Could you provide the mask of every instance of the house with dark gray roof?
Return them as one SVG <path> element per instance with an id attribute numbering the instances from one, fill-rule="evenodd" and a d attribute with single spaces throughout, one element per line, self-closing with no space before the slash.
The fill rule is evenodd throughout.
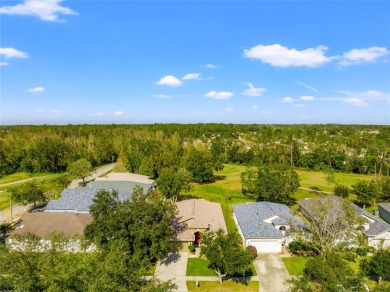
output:
<path id="1" fill-rule="evenodd" d="M 390 224 L 389 224 L 356 205 L 351 202 L 351 207 L 355 208 L 356 212 L 362 216 L 365 221 L 363 234 L 367 239 L 368 245 L 376 248 L 381 247 L 390 247 Z M 312 206 L 311 202 L 320 202 L 325 200 L 325 198 L 314 198 L 314 199 L 301 200 L 298 203 L 300 207 L 300 212 L 306 217 L 309 213 L 312 217 L 312 212 L 310 207 Z M 326 197 L 327 198 L 331 198 L 332 202 L 342 200 L 336 196 Z"/>
<path id="2" fill-rule="evenodd" d="M 52 200 L 41 210 L 45 212 L 64 212 L 85 213 L 89 213 L 89 209 L 93 202 L 93 200 L 100 189 L 93 189 L 84 188 L 80 189 L 66 189 L 61 192 L 60 198 L 56 200 Z M 128 192 L 118 191 L 119 200 L 123 201 L 130 198 L 132 193 Z"/>
<path id="3" fill-rule="evenodd" d="M 304 228 L 303 222 L 297 216 L 293 215 L 289 207 L 283 204 L 268 202 L 257 202 L 255 203 L 237 204 L 233 206 L 233 217 L 243 241 L 245 247 L 250 245 L 256 247 L 258 252 L 272 252 L 277 253 L 282 252 L 282 246 L 287 244 L 293 238 L 289 235 L 289 231 L 293 225 L 297 226 L 299 228 Z"/>
<path id="4" fill-rule="evenodd" d="M 390 224 L 390 203 L 380 203 L 378 204 L 379 208 L 379 216 L 388 223 Z"/>

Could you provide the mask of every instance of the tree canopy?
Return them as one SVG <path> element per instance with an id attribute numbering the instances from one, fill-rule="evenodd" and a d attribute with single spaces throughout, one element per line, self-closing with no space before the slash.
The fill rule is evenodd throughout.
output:
<path id="1" fill-rule="evenodd" d="M 213 232 L 209 232 L 203 235 L 203 244 L 201 252 L 205 255 L 210 262 L 209 267 L 215 271 L 219 279 L 219 282 L 222 283 L 224 277 L 229 274 L 230 275 L 239 274 L 245 276 L 246 271 L 248 270 L 252 262 L 252 258 L 249 252 L 243 249 L 240 243 L 240 239 L 238 234 L 234 233 L 225 234 L 223 230 L 219 230 L 215 233 Z"/>
<path id="2" fill-rule="evenodd" d="M 92 165 L 87 159 L 83 158 L 82 158 L 68 165 L 67 170 L 69 174 L 75 177 L 83 179 L 82 180 L 84 184 L 84 182 L 85 178 L 89 176 L 92 170 Z"/>
<path id="3" fill-rule="evenodd" d="M 269 165 L 263 165 L 256 168 L 247 168 L 247 170 L 241 174 L 242 189 L 245 194 L 249 193 L 255 195 L 258 201 L 267 201 L 281 203 L 289 205 L 293 205 L 294 199 L 290 196 L 299 188 L 299 181 L 298 174 L 286 164 L 278 165 L 280 164 L 271 164 Z"/>
<path id="4" fill-rule="evenodd" d="M 164 196 L 173 200 L 175 203 L 178 199 L 182 193 L 190 190 L 191 188 L 192 176 L 190 172 L 183 168 L 176 169 L 174 168 L 168 168 L 161 171 L 160 176 L 156 181 L 156 184 L 159 190 Z"/>
<path id="5" fill-rule="evenodd" d="M 296 277 L 286 282 L 290 285 L 290 291 L 295 292 L 305 291 L 309 292 L 326 291 L 365 291 L 361 277 L 357 276 L 347 262 L 331 253 L 326 253 L 310 259 L 307 262 L 302 276 Z"/>

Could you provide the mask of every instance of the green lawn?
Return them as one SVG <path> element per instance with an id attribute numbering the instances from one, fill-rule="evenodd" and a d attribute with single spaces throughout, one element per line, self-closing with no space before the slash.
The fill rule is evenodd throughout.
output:
<path id="1" fill-rule="evenodd" d="M 303 274 L 303 271 L 305 267 L 306 263 L 309 258 L 301 257 L 297 257 L 293 256 L 295 257 L 288 257 L 282 258 L 282 262 L 283 261 L 286 268 L 291 276 L 299 276 Z"/>
<path id="2" fill-rule="evenodd" d="M 221 292 L 240 291 L 259 291 L 259 282 L 250 281 L 246 284 L 242 283 L 238 283 L 228 280 L 230 281 L 224 281 L 221 285 L 220 283 L 215 281 L 211 282 L 204 282 L 200 281 L 198 287 L 195 286 L 197 282 L 193 281 L 190 281 L 186 282 L 188 290 L 191 292 L 192 291 L 196 292 L 199 291 L 217 291 Z"/>
<path id="3" fill-rule="evenodd" d="M 187 270 L 186 275 L 189 276 L 216 276 L 215 272 L 212 270 L 208 268 L 209 262 L 208 260 L 200 258 L 189 258 L 187 264 Z"/>
<path id="4" fill-rule="evenodd" d="M 38 178 L 44 176 L 50 176 L 54 174 L 52 173 L 33 173 L 23 172 L 20 172 L 16 173 L 4 176 L 5 177 L 0 178 L 0 185 L 2 184 L 19 181 L 19 180 L 23 180 L 31 178 Z"/>

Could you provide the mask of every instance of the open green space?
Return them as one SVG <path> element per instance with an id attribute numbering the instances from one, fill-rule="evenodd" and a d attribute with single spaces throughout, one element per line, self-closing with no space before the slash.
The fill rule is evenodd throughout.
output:
<path id="1" fill-rule="evenodd" d="M 225 164 L 224 169 L 216 173 L 218 180 L 212 183 L 206 184 L 194 184 L 190 194 L 213 202 L 217 202 L 221 204 L 222 209 L 227 227 L 228 231 L 231 232 L 236 231 L 236 227 L 232 216 L 233 210 L 233 204 L 240 204 L 248 202 L 255 202 L 256 198 L 251 198 L 242 194 L 241 187 L 241 173 L 246 170 L 246 167 L 241 165 Z M 319 172 L 302 170 L 297 170 L 300 180 L 301 187 L 308 188 L 315 186 L 325 191 L 333 191 L 334 184 L 330 184 L 329 185 L 323 172 Z M 373 176 L 360 175 L 354 174 L 336 173 L 335 175 L 337 183 L 346 185 L 350 187 L 359 180 L 368 180 L 373 178 Z M 304 190 L 300 189 L 292 196 L 298 201 L 307 198 L 313 198 L 318 196 L 317 194 Z M 297 204 L 291 207 L 293 211 L 297 211 L 299 209 Z M 352 195 L 350 199 L 354 199 Z M 375 209 L 375 205 L 371 208 Z"/>
<path id="2" fill-rule="evenodd" d="M 229 281 L 225 281 L 221 284 L 220 285 L 218 281 L 208 282 L 202 281 L 198 282 L 198 287 L 196 287 L 196 282 L 194 281 L 188 281 L 186 282 L 188 290 L 191 291 L 217 291 L 221 292 L 240 291 L 259 291 L 259 282 L 255 281 L 249 281 L 245 284 L 246 283 L 235 282 L 228 280 Z"/>
<path id="3" fill-rule="evenodd" d="M 287 270 L 291 276 L 299 276 L 303 274 L 303 271 L 305 267 L 306 263 L 309 258 L 301 257 L 283 257 L 282 260 Z"/>
<path id="4" fill-rule="evenodd" d="M 207 259 L 197 258 L 189 258 L 187 264 L 187 270 L 186 275 L 189 276 L 216 276 L 215 272 L 211 269 L 208 268 L 209 262 Z"/>
<path id="5" fill-rule="evenodd" d="M 4 176 L 1 178 L 0 179 L 0 185 L 3 184 L 9 183 L 32 178 L 49 177 L 52 175 L 56 175 L 57 174 L 49 173 L 35 173 L 23 172 L 20 172 L 16 173 Z"/>

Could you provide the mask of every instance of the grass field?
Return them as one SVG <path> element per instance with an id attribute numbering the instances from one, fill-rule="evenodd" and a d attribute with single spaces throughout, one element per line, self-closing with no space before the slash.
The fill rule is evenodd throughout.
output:
<path id="1" fill-rule="evenodd" d="M 217 291 L 221 292 L 240 291 L 245 291 L 249 292 L 259 291 L 259 282 L 257 282 L 251 281 L 246 284 L 242 283 L 238 283 L 228 280 L 230 281 L 225 281 L 221 284 L 218 283 L 220 282 L 199 282 L 199 286 L 197 288 L 196 286 L 196 282 L 194 281 L 190 281 L 186 282 L 188 290 L 191 292 L 192 291 L 196 292 L 197 291 Z"/>
<path id="2" fill-rule="evenodd" d="M 232 217 L 233 209 L 233 204 L 239 204 L 247 202 L 254 202 L 256 198 L 250 198 L 242 194 L 240 177 L 242 172 L 246 170 L 245 166 L 239 165 L 225 164 L 224 169 L 216 173 L 216 176 L 220 177 L 220 179 L 212 183 L 206 184 L 194 184 L 190 194 L 214 202 L 220 203 L 222 208 L 228 231 L 231 232 L 236 230 L 235 224 Z M 313 171 L 297 170 L 300 180 L 301 187 L 308 188 L 315 186 L 325 191 L 333 191 L 334 184 L 328 184 L 323 173 Z M 346 185 L 350 187 L 359 180 L 368 180 L 374 178 L 371 176 L 352 174 L 336 173 L 335 176 L 337 183 Z M 318 195 L 305 190 L 300 189 L 292 196 L 297 200 L 301 200 L 307 198 L 317 197 Z M 299 209 L 297 204 L 292 207 L 293 211 Z M 371 211 L 377 207 L 373 206 L 367 211 Z M 352 195 L 350 199 L 354 199 Z"/>
<path id="3" fill-rule="evenodd" d="M 186 275 L 189 276 L 216 276 L 215 272 L 212 270 L 208 268 L 209 262 L 207 259 L 197 258 L 189 258 L 187 264 L 187 270 Z"/>
<path id="4" fill-rule="evenodd" d="M 301 257 L 284 257 L 286 258 L 282 258 L 282 260 L 284 263 L 284 264 L 290 275 L 295 276 L 299 276 L 303 274 L 303 271 L 305 267 L 306 263 L 309 258 Z"/>
<path id="5" fill-rule="evenodd" d="M 57 178 L 62 176 L 65 174 L 59 173 L 43 173 L 41 174 L 36 174 L 36 176 L 32 176 L 41 183 L 42 183 L 44 189 L 47 190 L 53 189 L 55 186 L 53 181 Z M 8 189 L 16 186 L 17 185 L 3 186 L 0 185 L 0 210 L 5 209 L 3 208 L 8 208 L 10 203 L 10 196 L 8 190 Z M 19 177 L 22 179 L 26 179 L 23 174 L 24 173 L 17 173 L 19 174 L 15 174 L 4 177 L 1 179 L 6 179 L 10 176 L 14 177 L 12 178 Z M 12 203 L 14 204 L 17 202 L 13 201 Z M 31 177 L 26 177 L 29 178 Z"/>
<path id="6" fill-rule="evenodd" d="M 20 172 L 16 173 L 4 176 L 5 177 L 0 178 L 0 185 L 2 184 L 19 181 L 19 180 L 23 180 L 33 178 L 39 178 L 45 176 L 49 176 L 49 177 L 54 174 L 52 173 L 33 173 L 23 172 Z"/>

